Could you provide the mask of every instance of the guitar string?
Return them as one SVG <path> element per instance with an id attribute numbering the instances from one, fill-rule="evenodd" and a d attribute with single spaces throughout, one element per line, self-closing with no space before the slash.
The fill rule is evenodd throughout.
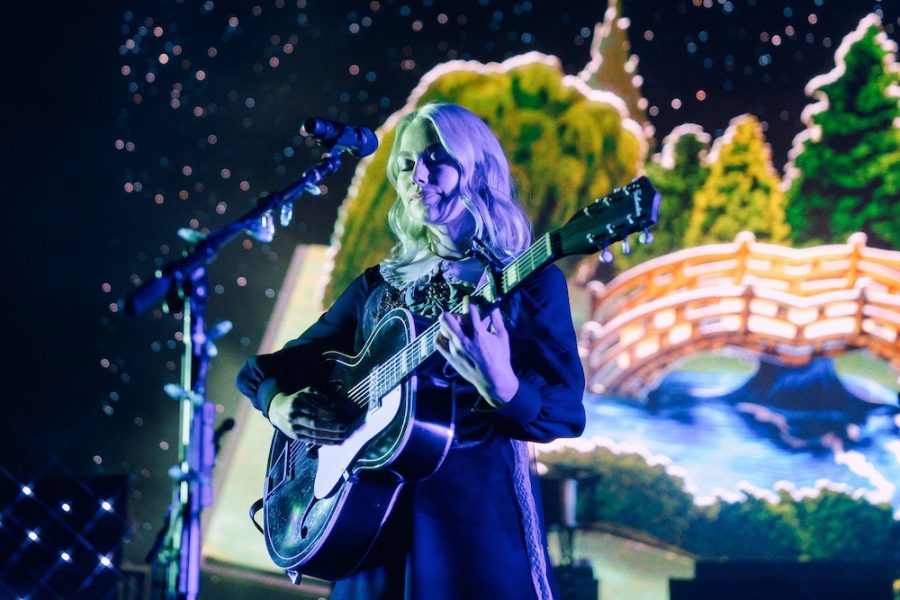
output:
<path id="1" fill-rule="evenodd" d="M 383 364 L 376 372 L 377 376 L 389 375 L 386 381 L 391 382 L 390 389 L 394 386 L 393 382 L 398 381 L 412 368 L 404 368 L 404 364 L 412 364 L 416 366 L 425 358 L 434 352 L 434 343 L 439 325 L 435 323 L 430 326 L 418 337 Z M 536 263 L 544 260 L 550 256 L 548 249 L 549 234 L 545 234 L 542 238 L 514 260 L 502 273 L 504 290 L 510 287 L 510 280 L 515 272 L 529 262 L 533 272 Z M 381 387 L 388 387 L 372 381 L 376 374 L 371 374 L 362 380 L 348 392 L 348 396 L 355 404 L 362 405 L 367 399 L 372 386 Z M 491 289 L 487 283 L 475 291 L 475 295 L 482 296 Z M 459 302 L 449 310 L 453 313 L 460 313 L 464 303 Z M 423 353 L 418 352 L 417 347 L 421 346 L 424 338 L 425 348 Z M 537 253 L 542 253 L 539 261 L 535 260 Z M 571 224 L 567 224 L 560 231 L 564 230 Z"/>
<path id="2" fill-rule="evenodd" d="M 398 381 L 422 361 L 435 351 L 435 340 L 439 327 L 439 323 L 433 323 L 420 335 L 384 363 L 378 372 L 385 372 L 392 377 L 386 381 Z M 542 262 L 552 255 L 550 233 L 547 233 L 527 250 L 516 258 L 501 273 L 502 282 L 504 289 L 509 289 L 513 272 L 518 273 L 519 268 L 527 261 L 531 264 L 529 274 L 536 269 L 536 263 Z M 380 382 L 373 381 L 374 376 L 370 373 L 351 389 L 347 397 L 359 406 L 367 402 L 372 385 L 376 386 L 376 393 Z M 288 449 L 289 460 L 296 466 L 296 460 L 299 456 L 299 448 L 304 445 L 307 450 L 315 444 L 292 439 Z M 577 224 L 577 221 L 567 223 L 556 231 L 564 235 Z M 490 286 L 486 284 L 474 291 L 475 296 L 483 296 L 490 291 Z M 460 302 L 449 309 L 451 313 L 460 313 L 464 303 Z M 534 259 L 540 250 L 543 253 L 538 262 Z M 424 343 L 423 353 L 418 350 Z M 414 365 L 411 367 L 404 367 L 404 365 Z M 396 385 L 392 383 L 390 389 Z"/>
<path id="3" fill-rule="evenodd" d="M 434 351 L 434 339 L 436 335 L 437 324 L 433 324 L 421 335 L 390 359 L 384 363 L 378 374 L 386 374 L 390 376 L 387 380 L 391 385 L 381 385 L 389 390 L 396 385 L 392 382 L 398 381 L 409 372 L 412 368 L 404 368 L 404 363 L 416 366 Z M 542 240 L 534 244 L 511 263 L 502 273 L 504 289 L 509 289 L 513 273 L 529 263 L 533 272 L 536 262 L 540 262 L 550 256 L 548 245 L 548 235 L 544 235 Z M 368 397 L 372 380 L 377 378 L 370 374 L 356 385 L 348 395 L 357 405 L 364 403 Z M 424 337 L 426 343 L 425 354 L 417 355 L 414 351 L 416 346 L 420 346 Z M 489 285 L 485 285 L 475 291 L 475 295 L 484 296 L 490 289 Z M 449 310 L 454 313 L 460 312 L 464 303 L 458 303 Z M 569 224 L 560 229 L 565 230 Z M 541 257 L 536 261 L 536 255 Z M 379 395 L 382 390 L 376 390 Z"/>
<path id="4" fill-rule="evenodd" d="M 297 466 L 299 456 L 301 455 L 300 448 L 303 447 L 302 453 L 305 455 L 312 446 L 316 445 L 316 444 L 302 440 L 288 440 L 288 455 L 287 462 L 293 467 Z"/>
<path id="5" fill-rule="evenodd" d="M 418 364 L 419 358 L 423 359 L 434 352 L 434 340 L 439 326 L 435 322 L 419 336 L 394 356 L 383 364 L 381 368 L 377 371 L 377 375 L 389 375 L 387 381 L 392 382 L 399 379 L 411 369 L 403 368 L 405 364 Z M 348 395 L 357 405 L 363 402 L 368 395 L 371 379 L 377 379 L 370 374 L 354 387 Z M 540 249 L 541 244 L 537 243 L 515 260 L 514 265 L 527 258 L 534 264 L 533 257 L 536 250 Z M 459 303 L 451 308 L 451 312 L 459 312 L 463 304 Z M 489 286 L 484 286 L 474 293 L 478 294 L 486 290 Z M 424 352 L 418 352 L 424 342 Z"/>
<path id="6" fill-rule="evenodd" d="M 435 323 L 413 341 L 384 363 L 376 373 L 378 375 L 386 374 L 391 377 L 386 380 L 390 386 L 371 381 L 376 378 L 370 373 L 348 392 L 348 396 L 358 407 L 366 403 L 373 385 L 376 389 L 376 395 L 381 396 L 381 387 L 393 388 L 400 379 L 413 369 L 402 367 L 408 361 L 416 366 L 434 351 L 433 344 L 437 323 Z M 512 276 L 526 261 L 530 262 L 531 272 L 536 269 L 535 254 L 543 251 L 539 263 L 552 256 L 550 233 L 546 233 L 527 250 L 517 257 L 501 273 L 504 289 L 509 289 Z M 410 355 L 423 337 L 427 339 L 427 353 L 419 357 Z M 570 221 L 557 230 L 563 238 L 579 225 L 578 221 Z M 479 297 L 491 288 L 486 284 L 474 292 Z M 459 313 L 462 306 L 461 302 L 451 307 L 450 312 Z M 612 201 L 619 200 L 622 196 L 617 196 L 617 191 L 606 198 Z M 625 186 L 622 191 L 632 193 L 629 186 Z"/>
<path id="7" fill-rule="evenodd" d="M 383 364 L 380 370 L 385 372 L 393 378 L 400 379 L 400 373 L 411 370 L 402 368 L 404 364 L 410 364 L 431 355 L 435 349 L 435 341 L 439 328 L 439 323 L 433 323 L 419 336 Z M 513 270 L 517 271 L 528 261 L 533 272 L 536 263 L 535 258 L 539 250 L 544 252 L 539 262 L 549 257 L 546 246 L 548 240 L 544 236 L 541 241 L 534 244 L 510 264 L 511 269 L 502 271 L 504 289 L 508 289 Z M 370 374 L 350 390 L 348 396 L 355 404 L 361 405 L 367 401 L 372 383 Z M 300 440 L 289 440 L 287 461 L 296 468 L 302 447 L 304 455 L 314 444 Z M 488 284 L 474 291 L 476 295 L 483 295 L 491 290 Z M 454 313 L 461 312 L 464 303 L 460 302 L 449 309 Z"/>

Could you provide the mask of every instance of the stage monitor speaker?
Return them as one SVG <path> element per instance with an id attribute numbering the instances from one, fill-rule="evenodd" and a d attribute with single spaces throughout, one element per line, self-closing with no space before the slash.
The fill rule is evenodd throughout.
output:
<path id="1" fill-rule="evenodd" d="M 696 564 L 695 578 L 691 580 L 670 580 L 670 600 L 705 600 L 726 598 L 730 600 L 844 600 L 851 599 L 880 600 L 893 600 L 892 579 L 889 565 L 881 563 L 837 562 L 802 562 L 731 561 L 722 563 L 700 562 Z"/>
<path id="2" fill-rule="evenodd" d="M 587 563 L 583 564 L 576 563 L 571 565 L 563 565 L 553 568 L 560 594 L 560 600 L 599 600 L 599 581 L 594 577 L 591 566 Z"/>

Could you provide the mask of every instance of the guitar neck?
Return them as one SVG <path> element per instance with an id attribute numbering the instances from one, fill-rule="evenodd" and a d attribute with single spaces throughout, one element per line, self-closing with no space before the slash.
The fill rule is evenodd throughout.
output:
<path id="1" fill-rule="evenodd" d="M 369 374 L 370 384 L 369 388 L 377 397 L 381 397 L 394 388 L 417 367 L 436 351 L 436 342 L 439 331 L 439 323 L 435 322 L 405 347 Z M 555 260 L 551 232 L 542 236 L 525 251 L 504 267 L 495 280 L 481 285 L 473 292 L 473 296 L 482 298 L 489 304 L 494 304 L 516 288 L 520 283 L 537 270 Z M 465 307 L 461 301 L 450 308 L 450 313 L 461 314 Z"/>
<path id="2" fill-rule="evenodd" d="M 561 228 L 543 235 L 524 252 L 518 256 L 493 277 L 489 272 L 490 281 L 474 290 L 473 295 L 492 305 L 516 288 L 522 281 L 545 265 L 563 256 L 592 253 L 602 249 L 601 259 L 606 260 L 607 248 L 612 243 L 627 240 L 627 235 L 642 231 L 646 243 L 651 239 L 648 228 L 656 223 L 661 197 L 646 177 L 639 177 L 630 183 L 595 201 L 578 212 Z M 403 349 L 369 374 L 368 389 L 379 398 L 397 386 L 402 380 L 435 351 L 439 325 L 435 322 Z M 458 314 L 464 310 L 463 303 L 458 303 L 449 310 Z"/>

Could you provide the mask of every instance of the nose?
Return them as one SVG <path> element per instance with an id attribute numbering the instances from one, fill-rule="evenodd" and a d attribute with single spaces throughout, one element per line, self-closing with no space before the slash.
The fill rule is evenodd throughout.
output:
<path id="1" fill-rule="evenodd" d="M 413 181 L 421 186 L 427 183 L 429 173 L 423 157 L 420 157 L 416 162 L 413 172 Z"/>

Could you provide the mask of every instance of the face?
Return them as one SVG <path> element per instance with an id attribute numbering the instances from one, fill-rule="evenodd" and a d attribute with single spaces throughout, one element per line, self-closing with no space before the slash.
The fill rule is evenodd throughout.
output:
<path id="1" fill-rule="evenodd" d="M 458 238 L 469 233 L 474 226 L 474 221 L 460 198 L 459 188 L 460 172 L 456 162 L 442 145 L 433 125 L 425 118 L 415 118 L 404 131 L 397 151 L 397 191 L 410 214 L 420 219 L 431 229 L 439 229 L 452 238 Z"/>

